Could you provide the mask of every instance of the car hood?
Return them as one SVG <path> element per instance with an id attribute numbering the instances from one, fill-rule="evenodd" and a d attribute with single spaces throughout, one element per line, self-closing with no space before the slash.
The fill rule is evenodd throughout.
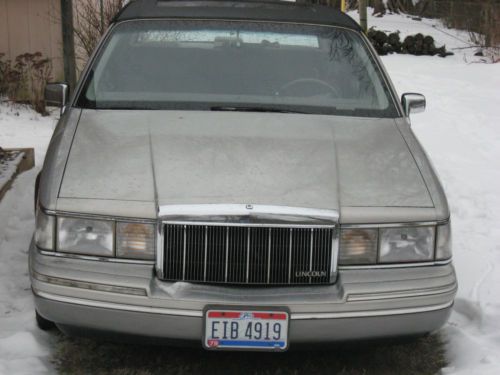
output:
<path id="1" fill-rule="evenodd" d="M 64 202 L 79 200 L 89 205 L 120 205 L 130 207 L 145 201 L 154 210 L 167 205 L 244 204 L 297 207 L 340 211 L 341 207 L 432 207 L 433 203 L 425 183 L 411 153 L 394 120 L 390 119 L 373 119 L 297 114 L 188 111 L 105 111 L 83 110 L 68 158 L 59 196 Z"/>

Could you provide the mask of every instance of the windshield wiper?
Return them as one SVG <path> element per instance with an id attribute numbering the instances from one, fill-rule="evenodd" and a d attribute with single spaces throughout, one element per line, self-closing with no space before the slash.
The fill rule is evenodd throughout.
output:
<path id="1" fill-rule="evenodd" d="M 209 108 L 212 111 L 223 111 L 246 112 L 262 112 L 285 113 L 296 113 L 307 114 L 307 112 L 292 110 L 280 108 L 273 107 L 259 106 L 213 106 Z"/>

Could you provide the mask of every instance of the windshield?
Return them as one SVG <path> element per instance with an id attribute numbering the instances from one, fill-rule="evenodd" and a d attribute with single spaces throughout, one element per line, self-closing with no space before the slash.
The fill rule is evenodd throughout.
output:
<path id="1" fill-rule="evenodd" d="M 397 112 L 389 91 L 376 64 L 361 38 L 356 32 L 336 27 L 302 25 L 282 23 L 223 21 L 148 20 L 127 22 L 116 26 L 90 71 L 78 101 L 79 107 L 99 109 L 168 109 L 270 111 L 381 117 L 397 117 Z"/>

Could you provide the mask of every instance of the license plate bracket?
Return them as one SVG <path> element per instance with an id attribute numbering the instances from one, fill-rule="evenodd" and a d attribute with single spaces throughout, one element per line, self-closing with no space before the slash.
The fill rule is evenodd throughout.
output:
<path id="1" fill-rule="evenodd" d="M 226 306 L 215 305 L 205 306 L 203 318 L 203 335 L 202 343 L 204 348 L 208 350 L 235 350 L 258 351 L 286 351 L 289 346 L 289 328 L 290 314 L 288 309 L 284 307 Z"/>

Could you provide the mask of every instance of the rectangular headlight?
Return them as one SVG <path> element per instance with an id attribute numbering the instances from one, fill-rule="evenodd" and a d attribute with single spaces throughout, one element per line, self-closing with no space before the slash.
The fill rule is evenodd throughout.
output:
<path id="1" fill-rule="evenodd" d="M 36 214 L 36 219 L 35 242 L 37 247 L 44 250 L 48 250 L 53 251 L 54 249 L 55 216 L 46 215 L 39 207 Z"/>
<path id="2" fill-rule="evenodd" d="M 372 264 L 376 263 L 377 256 L 378 234 L 378 229 L 365 229 L 357 228 L 355 229 L 342 229 L 341 232 L 340 245 L 339 264 L 344 265 Z"/>
<path id="3" fill-rule="evenodd" d="M 110 257 L 114 256 L 114 222 L 112 221 L 63 217 L 57 217 L 57 228 L 58 232 L 57 241 L 57 251 L 90 255 Z"/>
<path id="4" fill-rule="evenodd" d="M 435 226 L 426 227 L 407 227 L 385 228 L 380 228 L 379 247 L 379 263 L 385 263 L 411 262 L 426 261 L 434 260 Z"/>
<path id="5" fill-rule="evenodd" d="M 122 258 L 136 259 L 151 260 L 155 260 L 155 226 L 152 224 L 136 223 L 118 222 L 116 225 L 116 256 Z"/>

